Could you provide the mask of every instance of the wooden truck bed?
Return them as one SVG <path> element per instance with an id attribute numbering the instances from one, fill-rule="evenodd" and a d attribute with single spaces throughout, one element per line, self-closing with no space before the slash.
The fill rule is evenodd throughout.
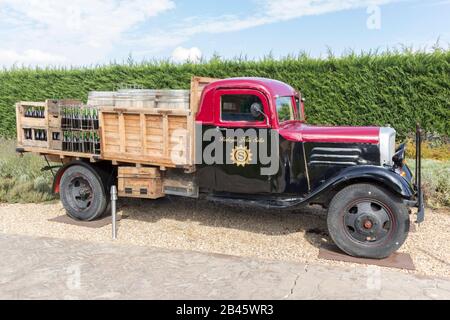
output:
<path id="1" fill-rule="evenodd" d="M 67 106 L 81 105 L 81 101 L 75 100 L 48 100 L 44 102 L 20 102 L 16 104 L 17 130 L 17 145 L 19 150 L 48 156 L 50 160 L 64 160 L 69 161 L 75 158 L 86 158 L 93 162 L 104 160 L 111 161 L 116 164 L 121 163 L 129 163 L 168 168 L 178 168 L 193 169 L 195 165 L 195 116 L 199 108 L 200 99 L 204 86 L 218 79 L 198 77 L 193 77 L 191 82 L 190 103 L 190 110 L 176 109 L 142 108 L 137 109 L 109 107 L 98 107 L 98 113 L 99 127 L 96 131 L 100 138 L 100 150 L 98 154 L 81 152 L 64 151 L 62 145 L 64 130 L 62 126 L 61 109 Z M 29 108 L 35 108 L 41 110 L 38 117 L 29 117 L 26 113 Z"/>

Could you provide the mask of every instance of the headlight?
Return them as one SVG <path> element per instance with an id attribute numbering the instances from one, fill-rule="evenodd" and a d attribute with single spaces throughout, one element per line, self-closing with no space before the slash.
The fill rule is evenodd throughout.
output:
<path id="1" fill-rule="evenodd" d="M 395 151 L 396 131 L 392 128 L 388 127 L 380 128 L 379 138 L 380 152 L 380 165 L 382 166 L 386 165 L 393 166 L 393 158 Z"/>

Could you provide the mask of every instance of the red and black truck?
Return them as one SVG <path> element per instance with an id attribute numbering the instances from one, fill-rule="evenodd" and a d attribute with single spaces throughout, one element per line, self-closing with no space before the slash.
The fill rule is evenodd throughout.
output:
<path id="1" fill-rule="evenodd" d="M 418 207 L 417 222 L 424 221 L 424 206 L 420 180 L 421 172 L 420 128 L 417 129 L 417 161 L 415 178 L 405 162 L 405 144 L 396 147 L 396 131 L 389 127 L 336 127 L 307 125 L 304 102 L 300 93 L 287 84 L 274 80 L 259 78 L 236 78 L 223 80 L 194 77 L 187 99 L 174 99 L 181 94 L 173 90 L 134 90 L 127 103 L 114 101 L 114 95 L 107 102 L 89 106 L 75 100 L 48 100 L 43 103 L 21 102 L 16 105 L 18 126 L 18 152 L 33 152 L 45 156 L 47 160 L 62 163 L 55 177 L 54 187 L 69 215 L 76 220 L 95 220 L 107 211 L 110 187 L 118 184 L 119 196 L 155 199 L 170 195 L 200 198 L 227 204 L 269 208 L 278 211 L 317 203 L 328 209 L 328 226 L 330 235 L 339 248 L 352 256 L 372 258 L 385 258 L 401 247 L 409 233 L 411 207 Z M 88 129 L 98 135 L 97 148 L 85 143 L 67 141 L 67 124 L 84 120 Z M 94 108 L 97 118 L 90 117 L 79 119 L 66 110 L 77 109 Z M 31 119 L 25 115 L 34 107 L 44 109 L 41 119 Z M 34 139 L 33 131 L 45 132 L 45 139 Z M 72 126 L 72 130 L 84 131 L 78 126 Z M 77 148 L 62 147 L 76 143 Z M 97 125 L 88 126 L 89 121 L 96 121 Z"/>

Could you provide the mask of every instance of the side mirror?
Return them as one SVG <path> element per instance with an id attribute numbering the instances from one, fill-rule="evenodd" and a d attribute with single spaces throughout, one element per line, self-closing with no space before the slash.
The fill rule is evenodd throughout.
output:
<path id="1" fill-rule="evenodd" d="M 256 102 L 251 105 L 250 110 L 253 117 L 256 118 L 262 115 L 265 117 L 267 126 L 269 127 L 270 125 L 269 117 L 266 115 L 262 109 L 262 105 Z"/>
<path id="2" fill-rule="evenodd" d="M 260 116 L 262 114 L 264 114 L 262 110 L 262 106 L 258 103 L 257 104 L 256 102 L 252 104 L 250 110 L 253 117 L 256 118 Z"/>

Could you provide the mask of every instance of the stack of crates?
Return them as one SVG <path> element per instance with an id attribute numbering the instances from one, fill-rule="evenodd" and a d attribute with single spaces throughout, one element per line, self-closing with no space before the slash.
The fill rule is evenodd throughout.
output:
<path id="1" fill-rule="evenodd" d="M 60 113 L 62 133 L 62 150 L 64 151 L 91 154 L 101 154 L 100 146 L 99 123 L 99 111 L 97 107 L 95 107 L 79 104 L 75 104 L 73 105 L 65 105 L 60 108 Z"/>

